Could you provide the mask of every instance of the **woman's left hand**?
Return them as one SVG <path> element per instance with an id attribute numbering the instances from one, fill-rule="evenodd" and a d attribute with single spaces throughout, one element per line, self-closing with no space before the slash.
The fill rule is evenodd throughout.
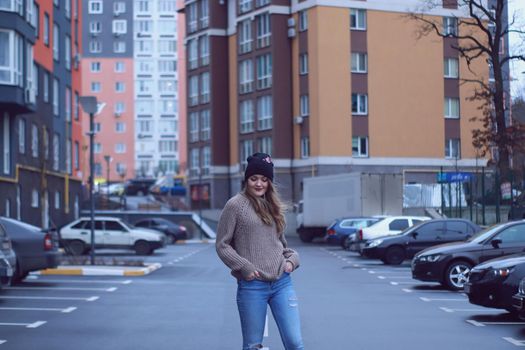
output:
<path id="1" fill-rule="evenodd" d="M 291 262 L 287 261 L 285 265 L 284 271 L 288 273 L 291 273 L 292 272 L 294 268 L 293 269 L 293 264 Z"/>

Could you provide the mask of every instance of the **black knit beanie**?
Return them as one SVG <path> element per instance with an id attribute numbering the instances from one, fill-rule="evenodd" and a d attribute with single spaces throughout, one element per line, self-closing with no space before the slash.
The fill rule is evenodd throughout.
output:
<path id="1" fill-rule="evenodd" d="M 254 175 L 262 175 L 269 179 L 273 182 L 273 169 L 274 165 L 270 156 L 270 155 L 263 153 L 254 153 L 253 155 L 248 157 L 247 160 L 248 164 L 245 171 L 245 181 L 250 177 Z"/>

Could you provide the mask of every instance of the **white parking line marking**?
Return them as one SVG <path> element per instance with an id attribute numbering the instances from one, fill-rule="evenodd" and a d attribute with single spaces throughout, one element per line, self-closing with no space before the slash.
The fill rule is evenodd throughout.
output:
<path id="1" fill-rule="evenodd" d="M 4 340 L 0 340 L 0 345 L 5 343 L 8 341 Z"/>
<path id="2" fill-rule="evenodd" d="M 361 268 L 361 270 L 365 271 L 369 269 L 366 268 L 365 267 Z"/>
<path id="3" fill-rule="evenodd" d="M 30 323 L 0 323 L 0 326 L 20 326 L 28 328 L 36 328 L 46 323 L 46 321 L 36 321 L 38 322 Z"/>
<path id="4" fill-rule="evenodd" d="M 361 266 L 358 264 L 353 264 L 353 267 L 357 267 L 356 268 Z"/>
<path id="5" fill-rule="evenodd" d="M 524 347 L 525 345 L 525 340 L 520 340 L 514 339 L 510 337 L 503 337 L 502 339 L 506 340 L 507 341 L 516 346 L 520 347 Z"/>
<path id="6" fill-rule="evenodd" d="M 445 312 L 451 313 L 458 312 L 487 312 L 485 311 L 491 312 L 495 312 L 499 313 L 503 312 L 502 310 L 494 309 L 477 308 L 465 309 L 458 309 L 443 307 L 441 307 L 439 308 Z"/>
<path id="7" fill-rule="evenodd" d="M 26 311 L 49 311 L 56 312 L 69 313 L 77 309 L 75 308 L 77 307 L 70 307 L 65 309 L 59 308 L 31 308 L 11 307 L 0 307 L 0 310 L 7 310 Z"/>
<path id="8" fill-rule="evenodd" d="M 401 282 L 391 281 L 390 284 L 395 285 L 405 284 L 410 285 L 412 285 L 416 282 Z"/>
<path id="9" fill-rule="evenodd" d="M 384 278 L 391 279 L 398 279 L 396 278 L 403 279 L 410 279 L 413 277 L 409 276 L 384 276 Z"/>
<path id="10" fill-rule="evenodd" d="M 382 279 L 382 280 L 386 278 L 383 276 L 377 276 L 378 279 Z"/>
<path id="11" fill-rule="evenodd" d="M 69 287 L 7 287 L 4 289 L 9 290 L 58 290 L 79 291 L 103 291 L 112 292 L 117 289 L 115 288 L 117 287 L 109 288 L 91 288 Z"/>
<path id="12" fill-rule="evenodd" d="M 268 337 L 269 333 L 268 326 L 268 315 L 266 315 L 265 322 L 264 333 L 264 337 Z"/>
<path id="13" fill-rule="evenodd" d="M 94 301 L 100 298 L 98 296 L 94 296 L 89 298 L 71 297 L 49 297 L 29 296 L 6 296 L 0 295 L 0 299 L 25 299 L 32 300 L 30 299 L 39 300 L 73 300 L 90 301 Z"/>
<path id="14" fill-rule="evenodd" d="M 415 292 L 426 293 L 444 293 L 456 295 L 459 293 L 455 292 L 454 292 L 446 290 L 430 290 L 418 289 L 408 288 L 404 288 L 403 291 L 409 293 Z M 459 294 L 462 295 L 464 295 L 464 293 Z"/>
<path id="15" fill-rule="evenodd" d="M 467 320 L 465 321 L 475 326 L 482 327 L 488 325 L 525 325 L 525 322 L 481 322 L 473 320 Z"/>
<path id="16" fill-rule="evenodd" d="M 390 270 L 375 269 L 370 271 L 374 271 L 369 273 L 372 273 L 389 274 L 396 274 L 403 273 L 403 271 Z M 407 272 L 407 275 L 411 275 L 411 273 Z"/>
<path id="17" fill-rule="evenodd" d="M 36 284 L 45 283 L 81 283 L 85 284 L 88 283 L 88 284 L 92 283 L 113 284 L 129 284 L 133 282 L 132 280 L 126 280 L 122 281 L 116 280 L 89 280 L 61 279 L 49 279 L 45 278 L 47 276 L 42 276 L 43 278 L 37 278 L 40 276 L 30 276 L 25 280 L 30 279 L 31 279 L 30 283 L 38 283 Z M 28 278 L 30 277 L 38 277 L 36 278 Z"/>
<path id="18" fill-rule="evenodd" d="M 419 297 L 422 301 L 426 302 L 437 301 L 467 301 L 467 299 L 466 298 L 462 299 L 446 298 L 433 298 Z"/>

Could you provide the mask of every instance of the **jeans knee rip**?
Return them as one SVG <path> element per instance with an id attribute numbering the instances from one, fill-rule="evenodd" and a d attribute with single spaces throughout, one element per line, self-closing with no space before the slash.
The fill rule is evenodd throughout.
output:
<path id="1" fill-rule="evenodd" d="M 297 301 L 298 301 L 297 297 L 295 296 L 293 296 L 288 299 L 289 303 L 289 306 L 292 307 L 297 307 L 298 305 Z"/>
<path id="2" fill-rule="evenodd" d="M 249 346 L 249 350 L 260 349 L 264 348 L 263 347 L 263 345 L 261 344 L 250 344 Z"/>

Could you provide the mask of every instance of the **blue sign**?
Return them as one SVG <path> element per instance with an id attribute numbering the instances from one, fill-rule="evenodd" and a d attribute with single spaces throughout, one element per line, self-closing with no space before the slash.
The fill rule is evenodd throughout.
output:
<path id="1" fill-rule="evenodd" d="M 437 174 L 437 179 L 438 183 L 463 182 L 468 182 L 470 181 L 472 177 L 472 173 L 464 172 L 441 172 Z"/>

